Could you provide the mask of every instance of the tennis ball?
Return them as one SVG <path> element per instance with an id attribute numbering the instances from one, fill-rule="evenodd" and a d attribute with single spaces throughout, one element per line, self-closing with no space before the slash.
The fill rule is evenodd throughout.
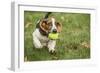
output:
<path id="1" fill-rule="evenodd" d="M 48 37 L 51 39 L 56 40 L 54 39 L 58 39 L 58 35 L 60 34 L 57 33 L 49 33 Z"/>

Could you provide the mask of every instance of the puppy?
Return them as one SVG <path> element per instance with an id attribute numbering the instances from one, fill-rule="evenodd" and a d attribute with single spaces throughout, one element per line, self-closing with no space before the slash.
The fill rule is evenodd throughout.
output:
<path id="1" fill-rule="evenodd" d="M 58 22 L 54 19 L 56 18 L 50 17 L 52 18 L 43 19 L 39 21 L 38 25 L 32 35 L 33 35 L 33 43 L 36 49 L 37 48 L 43 48 L 41 47 L 46 46 L 48 48 L 49 52 L 54 53 L 55 52 L 56 40 L 51 40 L 53 39 L 48 38 L 48 35 L 51 33 L 60 33 L 62 28 L 62 25 Z"/>

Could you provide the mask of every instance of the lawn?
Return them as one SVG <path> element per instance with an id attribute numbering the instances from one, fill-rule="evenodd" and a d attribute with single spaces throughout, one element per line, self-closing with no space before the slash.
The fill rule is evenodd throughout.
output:
<path id="1" fill-rule="evenodd" d="M 54 13 L 54 12 L 49 16 L 52 16 L 56 18 L 56 20 L 62 23 L 62 31 L 59 36 L 59 39 L 57 41 L 56 48 L 55 48 L 57 52 L 57 54 L 56 55 L 52 55 L 49 53 L 47 48 L 44 48 L 40 49 L 40 50 L 35 48 L 33 44 L 32 34 L 36 27 L 36 24 L 38 20 L 43 18 L 45 16 L 46 12 L 39 12 L 25 11 L 24 14 L 24 60 L 27 61 L 38 61 L 55 60 L 61 60 L 78 59 L 85 59 L 90 58 L 90 14 L 76 13 Z"/>

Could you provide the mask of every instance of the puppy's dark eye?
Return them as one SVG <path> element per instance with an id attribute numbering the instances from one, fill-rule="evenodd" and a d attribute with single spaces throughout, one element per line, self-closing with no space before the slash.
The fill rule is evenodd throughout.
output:
<path id="1" fill-rule="evenodd" d="M 59 22 L 55 22 L 55 23 L 56 26 L 60 26 L 60 23 Z"/>

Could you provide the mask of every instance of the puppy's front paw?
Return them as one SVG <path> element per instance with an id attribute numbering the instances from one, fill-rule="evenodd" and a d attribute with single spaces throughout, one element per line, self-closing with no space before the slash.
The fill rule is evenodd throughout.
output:
<path id="1" fill-rule="evenodd" d="M 56 53 L 55 49 L 53 50 L 49 50 L 49 53 L 53 55 L 57 54 Z"/>

